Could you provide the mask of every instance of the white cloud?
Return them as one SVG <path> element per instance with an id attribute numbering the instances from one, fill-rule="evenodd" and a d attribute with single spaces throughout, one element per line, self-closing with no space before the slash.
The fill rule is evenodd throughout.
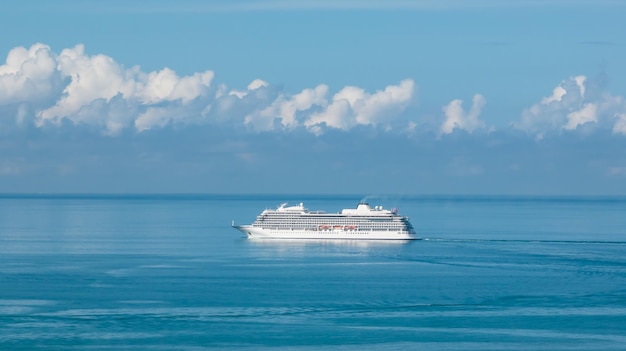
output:
<path id="1" fill-rule="evenodd" d="M 327 103 L 326 96 L 328 92 L 328 86 L 322 84 L 312 89 L 304 89 L 299 93 L 290 97 L 283 95 L 279 96 L 271 105 L 257 112 L 248 115 L 245 119 L 245 123 L 258 130 L 270 130 L 274 129 L 274 124 L 276 120 L 285 128 L 293 128 L 299 125 L 296 115 L 297 112 L 304 111 L 311 109 L 314 105 L 318 106 L 322 106 Z"/>
<path id="2" fill-rule="evenodd" d="M 247 90 L 243 91 L 244 90 L 238 90 L 234 89 L 230 91 L 229 91 L 228 95 L 236 96 L 237 98 L 242 99 L 248 95 L 251 92 L 258 89 L 268 87 L 269 85 L 270 84 L 260 79 L 255 79 L 247 86 Z M 224 93 L 221 88 L 220 90 L 216 96 L 217 97 L 221 97 Z M 221 86 L 225 89 L 225 85 Z"/>
<path id="3" fill-rule="evenodd" d="M 214 76 L 213 71 L 208 71 L 200 73 L 196 73 L 190 76 L 180 78 L 172 69 L 166 68 L 158 72 L 149 72 L 146 82 L 138 82 L 137 87 L 137 97 L 140 97 L 144 103 L 149 104 L 159 103 L 165 101 L 171 101 L 180 100 L 185 103 L 195 99 L 202 95 L 205 89 L 209 87 Z"/>
<path id="4" fill-rule="evenodd" d="M 413 96 L 414 88 L 414 82 L 410 79 L 402 80 L 399 85 L 388 86 L 382 91 L 378 91 L 373 94 L 368 94 L 361 88 L 350 86 L 346 87 L 333 96 L 332 100 L 322 111 L 312 114 L 303 124 L 314 132 L 319 133 L 322 124 L 332 128 L 347 130 L 357 125 L 370 125 L 374 126 L 382 124 L 388 124 L 399 112 L 403 111 L 410 102 Z"/>
<path id="5" fill-rule="evenodd" d="M 0 66 L 0 104 L 13 104 L 26 102 L 38 104 L 53 97 L 57 90 L 61 82 L 60 76 L 57 71 L 57 65 L 55 56 L 47 45 L 41 44 L 35 44 L 28 49 L 21 47 L 17 47 L 11 50 L 7 56 L 6 63 Z"/>
<path id="6" fill-rule="evenodd" d="M 366 95 L 360 99 L 351 104 L 356 113 L 356 120 L 358 124 L 373 125 L 384 122 L 391 115 L 387 112 L 394 112 L 398 110 L 403 110 L 410 101 L 414 91 L 414 81 L 408 79 L 401 81 L 399 85 L 385 87 L 385 91 L 379 91 L 370 96 Z"/>
<path id="7" fill-rule="evenodd" d="M 304 126 L 311 132 L 315 134 L 322 134 L 326 128 L 348 130 L 357 125 L 384 125 L 389 130 L 388 124 L 405 108 L 412 99 L 414 87 L 414 82 L 408 78 L 397 85 L 388 86 L 384 90 L 369 94 L 362 88 L 351 86 L 344 87 L 329 100 L 327 97 L 329 89 L 327 85 L 321 84 L 312 89 L 305 89 L 294 95 L 281 94 L 266 108 L 254 111 L 246 116 L 245 123 L 256 130 L 291 129 Z"/>
<path id="8" fill-rule="evenodd" d="M 247 87 L 248 90 L 255 90 L 260 88 L 269 86 L 269 83 L 266 82 L 260 79 L 256 79 L 252 81 Z"/>
<path id="9" fill-rule="evenodd" d="M 338 98 L 336 94 L 332 102 L 324 111 L 312 114 L 305 122 L 305 126 L 307 127 L 315 133 L 318 134 L 323 132 L 322 124 L 324 124 L 328 127 L 339 129 L 348 130 L 357 124 L 353 115 L 354 114 L 349 100 Z"/>
<path id="10" fill-rule="evenodd" d="M 513 123 L 514 127 L 535 135 L 538 140 L 544 139 L 546 133 L 564 131 L 573 131 L 584 125 L 595 127 L 610 127 L 614 133 L 623 133 L 622 120 L 619 116 L 626 111 L 626 105 L 623 98 L 618 96 L 612 96 L 603 90 L 601 85 L 581 75 L 564 80 L 554 89 L 552 95 L 544 98 L 539 102 L 524 110 L 520 120 Z"/>
<path id="11" fill-rule="evenodd" d="M 450 134 L 456 129 L 464 130 L 470 133 L 478 129 L 484 128 L 486 127 L 485 122 L 479 119 L 479 116 L 486 102 L 486 100 L 480 93 L 473 96 L 472 106 L 468 112 L 465 112 L 462 105 L 462 100 L 458 99 L 452 101 L 447 105 L 443 109 L 445 116 L 445 120 L 440 128 L 440 134 Z"/>
<path id="12" fill-rule="evenodd" d="M 91 121 L 80 117 L 92 116 L 92 113 L 80 113 L 81 108 L 87 107 L 98 99 L 103 99 L 107 101 L 119 94 L 129 96 L 133 91 L 132 81 L 124 77 L 122 68 L 109 57 L 102 55 L 90 57 L 84 54 L 84 48 L 81 44 L 71 49 L 64 49 L 57 58 L 57 68 L 63 78 L 69 78 L 69 84 L 64 88 L 62 96 L 55 105 L 39 112 L 38 117 L 38 125 L 42 125 L 48 121 L 57 122 L 66 117 L 74 122 L 83 122 L 88 123 Z"/>
<path id="13" fill-rule="evenodd" d="M 94 107 L 109 103 L 113 98 L 118 96 L 125 100 L 127 104 L 142 108 L 150 116 L 151 106 L 169 102 L 179 101 L 185 104 L 203 95 L 209 88 L 214 75 L 212 70 L 183 77 L 179 77 L 173 70 L 166 68 L 159 71 L 144 73 L 137 67 L 126 69 L 110 57 L 103 55 L 86 55 L 83 45 L 78 45 L 73 48 L 63 50 L 56 59 L 58 71 L 63 79 L 70 80 L 61 96 L 54 105 L 37 112 L 37 124 L 42 125 L 48 122 L 58 123 L 63 119 L 68 119 L 76 123 L 98 124 L 106 127 L 106 133 L 115 134 L 137 117 L 136 113 L 123 116 L 117 115 L 115 121 L 105 114 L 94 111 Z M 144 118 L 136 125 L 142 126 L 139 131 L 164 125 L 162 119 Z M 154 121 L 153 126 L 148 123 Z"/>
<path id="14" fill-rule="evenodd" d="M 235 96 L 240 99 L 244 98 L 248 93 L 245 91 L 238 90 L 232 89 L 228 94 L 228 95 Z M 221 97 L 223 93 L 221 92 L 219 92 L 217 96 L 217 97 Z"/>
<path id="15" fill-rule="evenodd" d="M 541 102 L 542 104 L 546 105 L 552 102 L 559 101 L 560 101 L 567 92 L 563 87 L 559 85 L 555 88 L 554 88 L 552 96 L 543 98 Z"/>
<path id="16" fill-rule="evenodd" d="M 587 103 L 578 110 L 572 112 L 567 115 L 567 123 L 563 127 L 563 129 L 570 130 L 574 130 L 580 125 L 587 123 L 593 122 L 597 122 L 597 106 L 593 103 Z"/>
<path id="17" fill-rule="evenodd" d="M 575 76 L 574 79 L 579 89 L 580 94 L 584 99 L 586 89 L 585 86 L 586 77 L 584 76 Z"/>

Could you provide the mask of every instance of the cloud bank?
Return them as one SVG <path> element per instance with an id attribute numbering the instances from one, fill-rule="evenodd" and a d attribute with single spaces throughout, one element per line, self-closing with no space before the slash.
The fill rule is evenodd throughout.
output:
<path id="1" fill-rule="evenodd" d="M 82 44 L 64 49 L 57 55 L 48 45 L 37 43 L 28 48 L 17 47 L 9 51 L 5 64 L 0 65 L 0 131 L 16 126 L 31 126 L 38 128 L 69 125 L 86 126 L 105 135 L 114 136 L 127 132 L 138 133 L 174 126 L 219 125 L 251 132 L 288 132 L 300 129 L 319 136 L 331 130 L 349 131 L 360 126 L 402 133 L 410 130 L 413 136 L 416 129 L 440 136 L 457 132 L 474 133 L 481 130 L 493 131 L 496 127 L 487 125 L 482 115 L 486 106 L 487 98 L 479 94 L 474 95 L 471 106 L 465 110 L 461 99 L 455 99 L 443 106 L 435 126 L 423 124 L 415 108 L 417 86 L 411 78 L 370 92 L 358 86 L 345 86 L 334 93 L 328 85 L 322 83 L 292 94 L 257 77 L 244 88 L 232 88 L 223 83 L 215 83 L 215 73 L 210 70 L 182 76 L 167 67 L 157 71 L 145 72 L 138 65 L 129 68 L 102 54 L 89 55 Z M 519 119 L 509 124 L 515 129 L 524 131 L 540 140 L 549 135 L 606 130 L 618 135 L 626 135 L 626 99 L 610 94 L 602 77 L 591 78 L 579 74 L 564 80 L 553 88 L 552 92 L 521 112 Z"/>
<path id="2" fill-rule="evenodd" d="M 279 90 L 261 79 L 255 79 L 244 90 L 230 89 L 224 84 L 214 84 L 215 73 L 209 70 L 182 77 L 170 68 L 145 73 L 139 66 L 127 68 L 104 54 L 89 55 L 82 44 L 56 54 L 45 44 L 35 44 L 29 48 L 17 47 L 10 51 L 4 65 L 0 66 L 0 106 L 12 116 L 18 124 L 30 121 L 37 127 L 67 123 L 82 124 L 101 128 L 104 134 L 116 135 L 129 128 L 141 132 L 174 124 L 233 123 L 257 131 L 284 130 L 303 128 L 319 135 L 329 128 L 348 130 L 357 125 L 388 125 L 403 111 L 413 98 L 414 82 L 409 79 L 370 94 L 360 87 L 347 86 L 331 97 L 329 88 L 325 83 L 293 95 Z"/>

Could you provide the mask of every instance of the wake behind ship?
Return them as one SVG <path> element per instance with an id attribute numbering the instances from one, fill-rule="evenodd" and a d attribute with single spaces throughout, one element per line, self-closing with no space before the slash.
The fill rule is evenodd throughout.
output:
<path id="1" fill-rule="evenodd" d="M 417 239 L 414 229 L 407 217 L 399 215 L 396 209 L 388 210 L 380 206 L 370 207 L 368 203 L 360 202 L 355 209 L 344 209 L 338 213 L 327 213 L 323 211 L 310 211 L 301 203 L 295 206 L 288 206 L 285 202 L 276 209 L 267 209 L 262 212 L 251 225 L 235 225 L 234 220 L 232 226 L 252 238 L 285 239 L 313 239 L 372 240 L 412 240 Z"/>

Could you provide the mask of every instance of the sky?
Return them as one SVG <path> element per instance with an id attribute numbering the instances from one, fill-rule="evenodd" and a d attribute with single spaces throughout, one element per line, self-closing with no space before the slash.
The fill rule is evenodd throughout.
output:
<path id="1" fill-rule="evenodd" d="M 521 0 L 307 1 L 143 0 L 129 1 L 27 0 L 3 3 L 0 13 L 0 158 L 0 193 L 223 193 L 512 195 L 626 195 L 626 2 L 614 0 Z"/>

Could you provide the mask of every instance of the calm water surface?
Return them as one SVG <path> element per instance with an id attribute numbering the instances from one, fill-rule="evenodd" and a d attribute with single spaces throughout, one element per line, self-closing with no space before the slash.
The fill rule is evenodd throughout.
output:
<path id="1" fill-rule="evenodd" d="M 4 196 L 0 196 L 0 349 L 157 350 L 245 349 L 260 350 L 626 350 L 626 198 L 413 197 L 369 199 L 370 204 L 399 208 L 401 214 L 410 216 L 422 240 L 405 243 L 363 242 L 256 241 L 247 239 L 230 227 L 230 222 L 251 223 L 260 211 L 283 202 L 304 202 L 308 208 L 335 211 L 356 205 L 360 197 L 271 195 L 257 196 Z"/>

